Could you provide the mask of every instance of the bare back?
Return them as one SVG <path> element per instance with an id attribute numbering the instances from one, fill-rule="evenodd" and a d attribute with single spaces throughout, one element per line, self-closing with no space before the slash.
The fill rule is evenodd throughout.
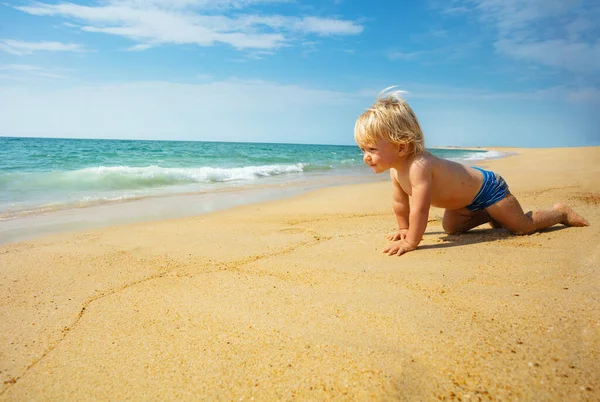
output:
<path id="1" fill-rule="evenodd" d="M 400 186 L 408 195 L 412 195 L 412 186 L 409 173 L 413 170 L 424 170 L 431 173 L 431 195 L 431 204 L 437 207 L 449 209 L 460 209 L 465 207 L 470 204 L 477 194 L 483 183 L 483 176 L 481 172 L 468 166 L 456 162 L 436 157 L 428 152 L 424 152 L 407 161 L 407 164 L 403 170 L 392 169 L 392 176 L 395 177 Z"/>

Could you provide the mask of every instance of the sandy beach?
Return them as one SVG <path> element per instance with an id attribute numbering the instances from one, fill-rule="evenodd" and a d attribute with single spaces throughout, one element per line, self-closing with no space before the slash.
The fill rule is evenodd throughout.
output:
<path id="1" fill-rule="evenodd" d="M 504 230 L 483 226 L 465 235 L 446 236 L 441 229 L 442 210 L 432 208 L 426 235 L 418 250 L 396 258 L 381 253 L 396 225 L 391 208 L 391 184 L 384 182 L 326 188 L 293 198 L 246 206 L 195 217 L 49 236 L 0 246 L 0 377 L 2 381 L 0 400 L 351 400 L 600 400 L 600 147 L 549 149 L 513 149 L 518 155 L 479 164 L 502 174 L 526 210 L 549 207 L 560 200 L 570 205 L 592 224 L 582 229 L 559 226 L 528 236 L 513 236 Z"/>

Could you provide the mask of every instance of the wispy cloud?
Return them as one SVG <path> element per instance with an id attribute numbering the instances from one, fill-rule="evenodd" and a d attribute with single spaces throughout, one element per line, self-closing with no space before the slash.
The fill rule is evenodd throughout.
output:
<path id="1" fill-rule="evenodd" d="M 85 48 L 81 45 L 71 43 L 67 44 L 59 42 L 46 41 L 36 42 L 30 42 L 8 39 L 0 39 L 0 50 L 15 55 L 26 55 L 41 51 L 52 51 L 83 52 Z"/>
<path id="2" fill-rule="evenodd" d="M 598 37 L 598 21 L 600 21 L 600 3 L 593 0 L 572 1 L 556 0 L 525 0 L 517 1 L 495 0 L 455 0 L 447 5 L 445 12 L 451 14 L 475 13 L 481 22 L 493 27 L 497 36 L 494 49 L 499 53 L 521 61 L 531 62 L 580 74 L 596 74 L 600 69 L 600 41 Z"/>
<path id="3" fill-rule="evenodd" d="M 146 50 L 152 47 L 151 45 L 145 44 L 137 44 L 126 49 L 126 50 L 131 51 L 141 51 Z"/>
<path id="4" fill-rule="evenodd" d="M 472 101 L 476 102 L 483 101 L 505 100 L 516 101 L 544 101 L 553 100 L 560 103 L 595 104 L 600 103 L 600 90 L 592 88 L 573 85 L 559 85 L 538 89 L 515 91 L 493 91 L 474 88 L 445 85 L 436 85 L 419 82 L 408 82 L 401 85 L 404 95 L 408 99 L 422 99 L 456 101 Z M 370 88 L 361 90 L 359 94 L 363 96 L 375 96 L 381 89 Z"/>
<path id="5" fill-rule="evenodd" d="M 46 4 L 46 3 L 15 7 L 29 14 L 43 16 L 58 16 L 75 20 L 83 24 L 80 29 L 87 32 L 101 33 L 125 37 L 138 43 L 130 50 L 142 50 L 150 46 L 166 44 L 196 44 L 202 46 L 212 46 L 220 43 L 230 45 L 238 49 L 276 49 L 292 42 L 300 37 L 311 35 L 323 36 L 360 34 L 364 28 L 359 23 L 349 20 L 311 16 L 293 17 L 278 15 L 239 14 L 239 11 L 257 4 L 282 2 L 279 0 L 109 0 L 94 6 L 85 6 L 73 3 Z M 218 11 L 235 9 L 237 13 L 234 17 L 219 15 Z"/>
<path id="6" fill-rule="evenodd" d="M 4 70 L 4 71 L 8 70 L 19 71 L 36 71 L 41 69 L 41 67 L 34 66 L 32 65 L 14 64 L 10 64 L 8 65 L 0 65 L 0 70 Z"/>
<path id="7" fill-rule="evenodd" d="M 567 91 L 567 99 L 569 102 L 580 103 L 600 103 L 600 89 L 592 88 L 588 87 L 586 88 L 582 88 L 574 90 Z"/>
<path id="8" fill-rule="evenodd" d="M 565 40 L 552 40 L 540 41 L 518 42 L 508 39 L 500 39 L 495 44 L 495 48 L 500 52 L 512 57 L 523 60 L 532 61 L 545 65 L 564 69 L 578 73 L 598 73 L 600 70 L 600 40 L 594 43 L 572 42 Z"/>
<path id="9" fill-rule="evenodd" d="M 428 51 L 403 52 L 396 50 L 392 50 L 387 53 L 387 58 L 390 60 L 415 61 L 417 58 L 432 52 Z"/>
<path id="10" fill-rule="evenodd" d="M 363 30 L 362 26 L 351 21 L 326 18 L 312 17 L 306 17 L 298 19 L 294 18 L 287 20 L 292 23 L 293 28 L 298 31 L 304 33 L 311 33 L 324 36 L 331 35 L 351 35 L 360 34 Z"/>
<path id="11" fill-rule="evenodd" d="M 471 54 L 475 49 L 481 46 L 481 42 L 478 40 L 472 40 L 468 41 L 460 42 L 436 48 L 407 52 L 400 51 L 396 49 L 392 50 L 387 53 L 388 60 L 419 61 L 429 65 L 443 63 L 464 58 Z"/>
<path id="12" fill-rule="evenodd" d="M 125 5 L 137 7 L 156 7 L 172 9 L 194 8 L 208 10 L 239 9 L 255 5 L 260 5 L 278 3 L 288 3 L 294 0 L 108 0 L 107 3 L 119 5 Z"/>
<path id="13" fill-rule="evenodd" d="M 57 70 L 48 69 L 46 68 L 32 65 L 20 64 L 9 64 L 5 65 L 0 65 L 0 71 L 4 71 L 9 72 L 14 74 L 10 75 L 4 74 L 3 78 L 17 79 L 21 80 L 27 76 L 38 76 L 50 78 L 57 78 L 62 79 L 67 77 L 61 74 L 59 74 Z"/>

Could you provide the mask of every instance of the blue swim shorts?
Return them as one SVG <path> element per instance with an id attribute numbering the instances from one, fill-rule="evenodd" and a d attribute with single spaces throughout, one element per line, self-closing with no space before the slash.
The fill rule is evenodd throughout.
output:
<path id="1" fill-rule="evenodd" d="M 472 167 L 482 172 L 484 176 L 482 185 L 479 191 L 471 203 L 466 208 L 473 212 L 482 210 L 498 202 L 504 198 L 509 194 L 509 189 L 504 179 L 499 175 L 489 171 L 474 166 Z"/>

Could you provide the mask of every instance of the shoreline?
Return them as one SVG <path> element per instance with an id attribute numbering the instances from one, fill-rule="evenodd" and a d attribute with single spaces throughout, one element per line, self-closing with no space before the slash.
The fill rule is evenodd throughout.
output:
<path id="1" fill-rule="evenodd" d="M 289 198 L 322 188 L 351 184 L 385 181 L 385 177 L 374 175 L 369 171 L 362 175 L 336 174 L 321 178 L 311 177 L 301 180 L 297 178 L 290 182 L 246 184 L 241 183 L 233 187 L 217 188 L 211 191 L 143 196 L 130 199 L 103 201 L 87 205 L 56 206 L 24 211 L 18 211 L 0 218 L 0 245 L 35 239 L 36 237 L 136 223 L 157 221 L 190 217 L 262 202 Z M 453 147 L 454 150 L 500 152 L 498 156 L 494 155 L 481 159 L 465 160 L 464 163 L 483 163 L 487 160 L 509 157 L 513 154 L 492 148 L 479 148 Z M 237 199 L 236 195 L 242 195 L 245 199 Z M 435 147 L 431 149 L 445 149 Z"/>
<path id="2" fill-rule="evenodd" d="M 47 236 L 140 223 L 148 223 L 193 217 L 231 209 L 236 207 L 290 198 L 324 188 L 382 181 L 381 177 L 376 178 L 365 176 L 349 176 L 339 175 L 323 180 L 314 179 L 309 181 L 281 184 L 249 185 L 237 187 L 223 188 L 210 192 L 187 193 L 162 195 L 106 202 L 92 205 L 29 213 L 19 216 L 0 219 L 0 245 L 36 239 L 40 236 Z M 333 178 L 340 180 L 340 182 L 332 182 Z"/>
<path id="3" fill-rule="evenodd" d="M 375 399 L 396 400 L 469 399 L 530 400 L 594 400 L 600 398 L 600 215 L 600 147 L 525 150 L 517 156 L 485 161 L 485 166 L 502 174 L 525 209 L 550 207 L 557 201 L 565 201 L 590 222 L 589 228 L 556 227 L 528 236 L 516 236 L 484 226 L 463 235 L 445 235 L 441 228 L 442 210 L 432 208 L 426 234 L 418 249 L 399 258 L 381 253 L 395 224 L 390 203 L 391 189 L 387 181 L 324 188 L 287 199 L 242 206 L 203 215 L 47 236 L 24 242 L 0 245 L 0 280 L 5 308 L 0 310 L 0 401 L 86 399 L 179 400 L 183 399 L 272 400 Z"/>

